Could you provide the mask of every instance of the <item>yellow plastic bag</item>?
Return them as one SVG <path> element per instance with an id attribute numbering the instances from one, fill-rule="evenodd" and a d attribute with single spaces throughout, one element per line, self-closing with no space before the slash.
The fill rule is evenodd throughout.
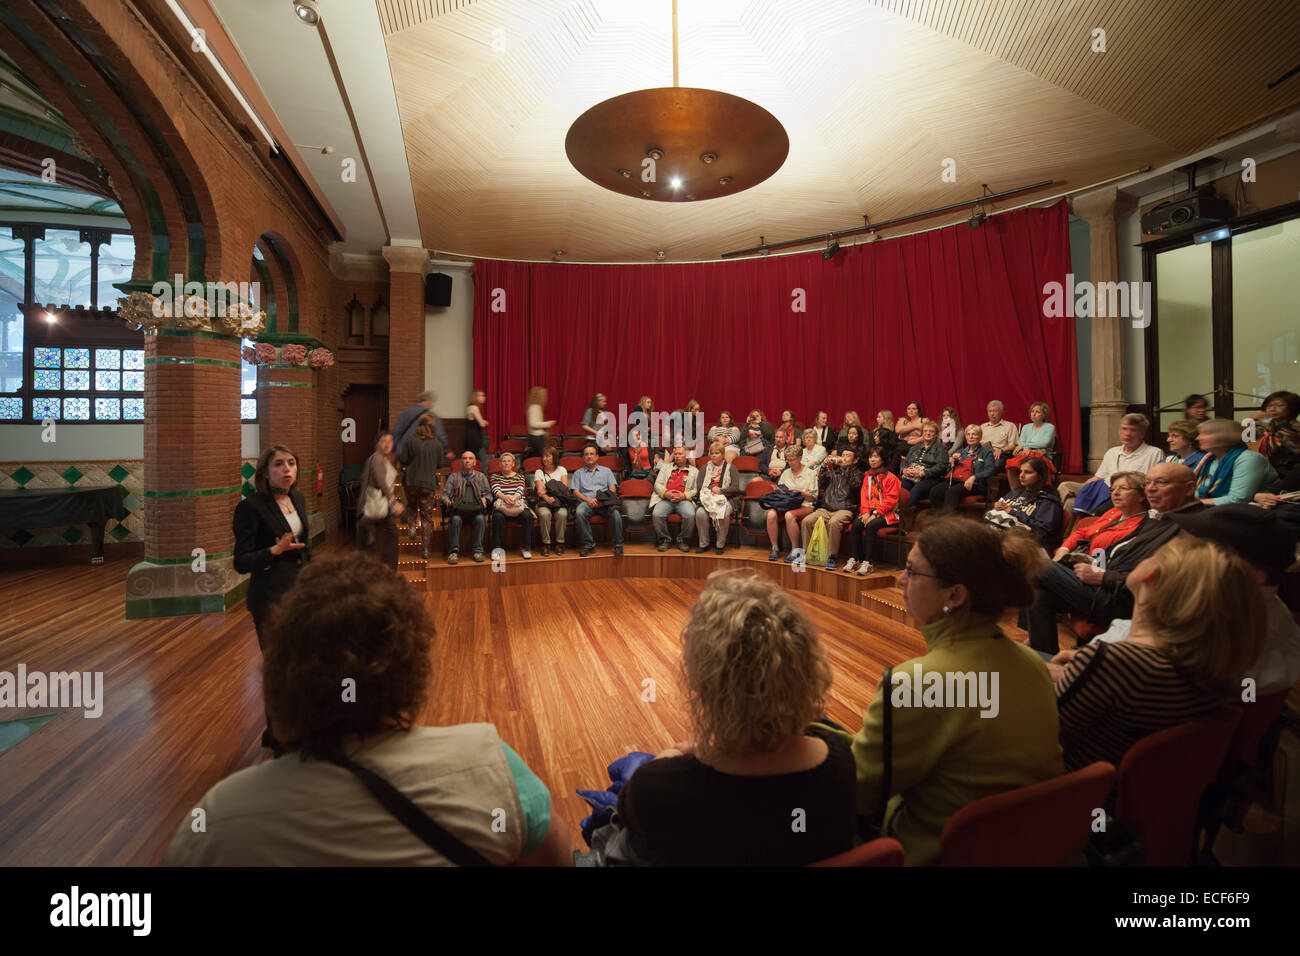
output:
<path id="1" fill-rule="evenodd" d="M 829 556 L 829 539 L 825 517 L 818 517 L 808 542 L 805 555 L 805 564 L 814 566 L 825 567 Z"/>

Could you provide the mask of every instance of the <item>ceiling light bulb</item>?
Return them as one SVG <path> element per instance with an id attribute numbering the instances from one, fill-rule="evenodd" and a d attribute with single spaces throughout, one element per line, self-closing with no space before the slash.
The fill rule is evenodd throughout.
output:
<path id="1" fill-rule="evenodd" d="M 670 184 L 672 188 L 676 189 L 681 187 L 682 181 L 680 177 L 675 176 L 670 179 Z"/>
<path id="2" fill-rule="evenodd" d="M 317 4 L 317 0 L 294 0 L 294 9 L 296 15 L 301 22 L 307 25 L 316 25 L 319 21 L 319 12 Z"/>
<path id="3" fill-rule="evenodd" d="M 43 315 L 46 322 L 51 324 L 56 322 L 56 317 L 52 312 L 47 312 Z"/>

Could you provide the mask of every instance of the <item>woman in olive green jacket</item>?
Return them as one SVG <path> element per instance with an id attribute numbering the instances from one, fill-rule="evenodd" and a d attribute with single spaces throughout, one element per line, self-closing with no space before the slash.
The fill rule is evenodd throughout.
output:
<path id="1" fill-rule="evenodd" d="M 949 817 L 971 801 L 1059 776 L 1063 771 L 1055 693 L 1044 661 L 1030 648 L 1004 636 L 997 622 L 1005 608 L 1033 603 L 1032 576 L 1036 565 L 1047 562 L 1037 542 L 1025 533 L 1000 535 L 996 530 L 958 517 L 932 523 L 920 533 L 900 580 L 908 612 L 922 628 L 927 654 L 893 667 L 889 687 L 879 686 L 853 744 L 857 773 L 857 812 L 872 817 L 888 799 L 881 832 L 902 842 L 907 865 L 938 863 L 940 834 Z M 885 785 L 883 715 L 887 695 L 891 706 L 890 775 Z"/>

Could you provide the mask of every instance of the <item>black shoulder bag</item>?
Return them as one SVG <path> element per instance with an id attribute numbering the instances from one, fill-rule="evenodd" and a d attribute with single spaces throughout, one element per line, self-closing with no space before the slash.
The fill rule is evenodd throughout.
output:
<path id="1" fill-rule="evenodd" d="M 460 867 L 492 867 L 497 865 L 448 831 L 431 818 L 412 801 L 382 777 L 370 770 L 345 759 L 333 761 L 357 776 L 379 803 L 413 833 L 434 850 Z"/>

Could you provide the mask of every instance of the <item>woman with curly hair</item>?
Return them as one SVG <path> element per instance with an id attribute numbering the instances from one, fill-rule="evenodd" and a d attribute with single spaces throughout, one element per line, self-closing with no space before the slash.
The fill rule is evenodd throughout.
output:
<path id="1" fill-rule="evenodd" d="M 272 866 L 555 864 L 567 862 L 569 838 L 562 821 L 551 809 L 549 791 L 488 723 L 440 727 L 415 726 L 431 682 L 430 647 L 435 631 L 422 597 L 399 574 L 369 557 L 343 552 L 306 567 L 269 622 L 262 689 L 275 734 L 289 753 L 285 757 L 238 771 L 215 785 L 200 801 L 207 823 L 206 832 L 194 833 L 188 812 L 166 854 L 168 865 Z M 444 832 L 443 849 L 436 850 L 389 811 L 374 794 L 387 787 Z"/>
<path id="2" fill-rule="evenodd" d="M 810 621 L 792 597 L 773 582 L 732 572 L 713 572 L 693 609 L 683 635 L 682 683 L 688 699 L 695 739 L 666 750 L 637 770 L 619 793 L 619 812 L 627 828 L 629 845 L 639 860 L 656 865 L 752 866 L 805 865 L 851 849 L 854 842 L 854 767 L 845 736 L 810 726 L 822 713 L 832 674 Z M 794 808 L 801 809 L 803 826 L 795 826 Z"/>

